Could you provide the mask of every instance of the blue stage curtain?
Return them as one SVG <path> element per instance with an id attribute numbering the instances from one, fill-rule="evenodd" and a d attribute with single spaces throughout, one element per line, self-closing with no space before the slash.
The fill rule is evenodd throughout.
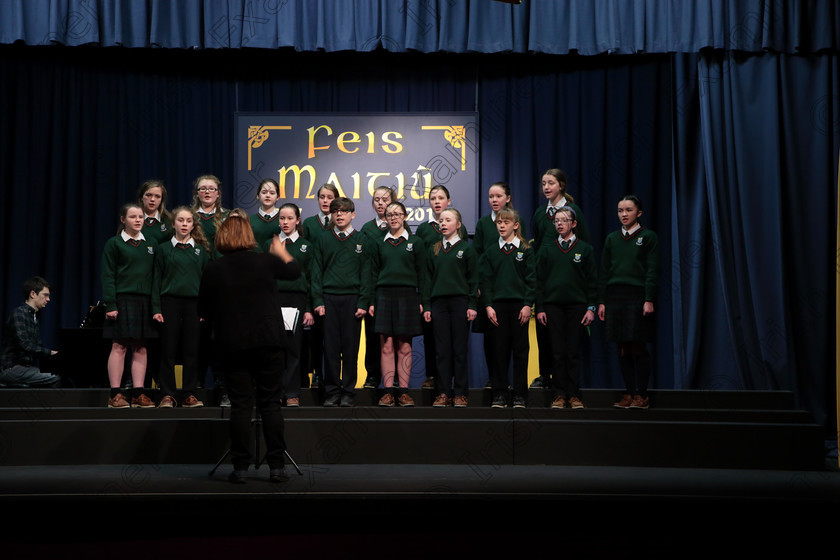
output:
<path id="1" fill-rule="evenodd" d="M 292 48 L 299 51 L 369 51 L 379 47 L 394 52 L 449 52 L 582 54 L 693 53 L 707 48 L 753 52 L 815 52 L 839 47 L 840 11 L 835 2 L 760 0 L 718 0 L 700 1 L 674 0 L 560 0 L 525 2 L 517 5 L 491 0 L 186 0 L 176 2 L 163 0 L 0 0 L 0 44 L 22 41 L 30 45 L 46 44 L 184 48 Z"/>
<path id="2" fill-rule="evenodd" d="M 807 57 L 792 55 L 762 56 L 723 52 L 675 56 L 674 155 L 674 218 L 671 228 L 675 330 L 674 371 L 681 372 L 678 387 L 718 389 L 791 390 L 798 394 L 801 405 L 813 411 L 820 422 L 827 420 L 833 376 L 835 249 L 831 241 L 834 234 L 840 97 L 837 55 Z"/>

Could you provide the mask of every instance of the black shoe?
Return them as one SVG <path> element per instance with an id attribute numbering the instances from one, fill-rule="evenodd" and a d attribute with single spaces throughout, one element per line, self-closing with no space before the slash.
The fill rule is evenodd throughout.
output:
<path id="1" fill-rule="evenodd" d="M 225 408 L 229 408 L 231 407 L 231 403 L 229 397 L 227 393 L 226 393 L 221 396 L 219 406 Z"/>
<path id="2" fill-rule="evenodd" d="M 548 380 L 541 376 L 537 376 L 528 388 L 533 389 L 539 389 L 548 387 Z"/>
<path id="3" fill-rule="evenodd" d="M 311 389 L 316 389 L 320 388 L 323 384 L 319 374 L 313 374 L 310 386 Z"/>
<path id="4" fill-rule="evenodd" d="M 496 395 L 493 399 L 491 406 L 493 408 L 507 408 L 507 402 L 504 396 L 500 395 Z"/>
<path id="5" fill-rule="evenodd" d="M 369 389 L 374 389 L 378 387 L 378 383 L 376 379 L 372 376 L 368 376 L 365 381 L 363 387 Z"/>
<path id="6" fill-rule="evenodd" d="M 285 474 L 285 470 L 282 468 L 271 468 L 269 474 L 269 481 L 272 483 L 280 483 L 288 481 L 289 477 Z"/>
<path id="7" fill-rule="evenodd" d="M 328 407 L 338 407 L 341 399 L 340 395 L 335 394 L 327 397 L 323 403 L 323 406 Z"/>
<path id="8" fill-rule="evenodd" d="M 526 408 L 527 406 L 526 400 L 523 397 L 519 396 L 515 396 L 513 399 L 513 408 Z"/>
<path id="9" fill-rule="evenodd" d="M 353 395 L 347 394 L 341 396 L 340 401 L 340 406 L 343 407 L 352 407 L 354 404 L 354 399 Z"/>
<path id="10" fill-rule="evenodd" d="M 229 482 L 236 484 L 246 484 L 246 470 L 242 469 L 234 469 L 230 474 L 228 478 Z"/>

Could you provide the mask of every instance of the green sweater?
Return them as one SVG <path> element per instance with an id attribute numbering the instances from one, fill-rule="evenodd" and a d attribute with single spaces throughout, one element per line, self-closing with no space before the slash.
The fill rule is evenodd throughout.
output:
<path id="1" fill-rule="evenodd" d="M 106 311 L 117 311 L 116 298 L 118 294 L 151 295 L 156 244 L 153 240 L 143 240 L 136 242 L 132 240 L 124 241 L 120 234 L 108 239 L 104 247 L 101 262 L 101 278 L 104 302 L 106 307 Z"/>
<path id="2" fill-rule="evenodd" d="M 277 281 L 278 292 L 287 292 L 302 293 L 306 294 L 306 303 L 303 309 L 307 312 L 312 312 L 311 283 L 311 270 L 314 259 L 315 248 L 313 243 L 299 235 L 295 242 L 286 244 L 286 248 L 298 264 L 300 268 L 301 274 L 298 278 L 291 280 L 282 279 Z M 268 239 L 264 243 L 260 249 L 264 252 L 269 253 L 272 239 Z"/>
<path id="3" fill-rule="evenodd" d="M 479 256 L 489 247 L 495 249 L 498 245 L 499 235 L 497 227 L 491 214 L 482 217 L 477 221 L 474 237 L 474 244 Z M 523 238 L 527 238 L 526 228 L 524 223 L 520 221 L 520 232 Z"/>
<path id="4" fill-rule="evenodd" d="M 416 234 L 422 238 L 427 248 L 434 246 L 435 243 L 442 240 L 442 236 L 438 222 L 423 222 L 417 226 Z M 468 240 L 468 233 L 466 227 L 462 224 L 458 232 L 458 236 L 463 240 Z"/>
<path id="5" fill-rule="evenodd" d="M 156 244 L 160 244 L 170 239 L 174 233 L 174 230 L 169 220 L 164 217 L 159 221 L 146 215 L 142 231 L 143 234 L 146 239 L 153 240 Z"/>
<path id="6" fill-rule="evenodd" d="M 509 253 L 498 247 L 498 236 L 496 247 L 489 246 L 479 259 L 480 281 L 480 303 L 482 307 L 491 306 L 497 301 L 518 301 L 524 306 L 532 306 L 536 296 L 535 266 L 536 259 L 532 248 L 514 248 Z"/>
<path id="7" fill-rule="evenodd" d="M 215 250 L 215 245 L 214 241 L 217 228 L 215 221 L 216 214 L 206 214 L 197 210 L 196 212 L 199 217 L 199 223 L 201 226 L 206 240 L 214 257 L 217 258 L 221 256 L 219 252 Z M 222 221 L 226 218 L 229 213 L 229 210 L 222 209 L 220 212 Z"/>
<path id="8" fill-rule="evenodd" d="M 324 304 L 324 294 L 345 295 L 358 294 L 357 308 L 366 309 L 370 306 L 372 288 L 371 284 L 370 261 L 371 248 L 368 238 L 356 229 L 343 240 L 333 229 L 323 234 L 315 244 L 315 254 L 312 265 L 312 297 L 313 307 L 318 307 Z"/>
<path id="9" fill-rule="evenodd" d="M 415 235 L 409 235 L 407 239 L 400 237 L 396 239 L 385 239 L 371 244 L 373 249 L 371 256 L 371 282 L 376 287 L 412 287 L 417 289 L 420 295 L 421 303 L 427 310 L 429 306 L 429 297 L 426 258 L 426 247 L 421 238 Z"/>
<path id="10" fill-rule="evenodd" d="M 479 271 L 478 255 L 473 246 L 464 237 L 448 249 L 441 245 L 435 255 L 435 245 L 428 248 L 428 266 L 430 282 L 430 298 L 465 296 L 468 297 L 468 308 L 477 310 Z"/>
<path id="11" fill-rule="evenodd" d="M 152 313 L 161 313 L 161 296 L 190 297 L 197 298 L 202 273 L 207 263 L 212 259 L 208 250 L 200 244 L 181 246 L 173 246 L 170 240 L 157 246 L 154 262 L 154 274 L 151 293 L 152 299 Z"/>
<path id="12" fill-rule="evenodd" d="M 597 299 L 597 275 L 593 249 L 591 245 L 578 237 L 566 251 L 561 246 L 556 236 L 554 240 L 548 240 L 537 250 L 536 280 L 539 287 L 536 294 L 535 310 L 539 313 L 544 310 L 544 304 L 566 305 L 583 304 L 588 307 L 595 306 Z"/>
<path id="13" fill-rule="evenodd" d="M 652 231 L 642 227 L 628 238 L 624 238 L 621 231 L 614 231 L 607 236 L 601 258 L 601 270 L 599 274 L 599 286 L 598 299 L 599 303 L 603 303 L 607 286 L 616 285 L 624 285 L 644 287 L 645 293 L 645 301 L 654 301 L 658 276 L 659 258 L 659 247 L 657 235 Z"/>
<path id="14" fill-rule="evenodd" d="M 279 220 L 279 212 L 277 212 L 271 217 L 265 217 L 258 212 L 249 216 L 250 223 L 258 246 L 263 247 L 268 240 L 269 244 L 272 236 L 280 233 Z"/>
<path id="15" fill-rule="evenodd" d="M 531 224 L 534 233 L 533 244 L 535 251 L 539 251 L 540 246 L 544 240 L 549 241 L 557 238 L 558 235 L 554 224 L 553 217 L 549 217 L 547 213 L 548 204 L 545 204 L 538 208 L 533 215 Z M 567 203 L 565 205 L 574 211 L 576 215 L 577 226 L 575 230 L 576 237 L 590 244 L 591 240 L 582 211 L 576 203 Z"/>
<path id="16" fill-rule="evenodd" d="M 302 236 L 314 244 L 317 243 L 319 239 L 325 232 L 330 231 L 324 225 L 319 218 L 319 214 L 305 218 L 302 224 Z"/>

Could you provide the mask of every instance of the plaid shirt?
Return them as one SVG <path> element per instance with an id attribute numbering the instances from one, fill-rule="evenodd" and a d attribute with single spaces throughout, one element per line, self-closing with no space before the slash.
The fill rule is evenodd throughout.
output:
<path id="1" fill-rule="evenodd" d="M 6 324 L 3 337 L 2 357 L 0 357 L 0 369 L 6 369 L 14 365 L 31 366 L 38 366 L 38 361 L 41 356 L 50 354 L 50 349 L 44 347 L 41 338 L 35 309 L 26 304 L 22 304 L 11 313 Z"/>

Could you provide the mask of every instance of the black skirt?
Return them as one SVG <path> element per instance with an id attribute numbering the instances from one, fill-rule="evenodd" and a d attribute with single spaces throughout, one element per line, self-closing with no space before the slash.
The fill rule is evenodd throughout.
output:
<path id="1" fill-rule="evenodd" d="M 119 294 L 116 299 L 118 315 L 115 321 L 106 317 L 103 328 L 103 337 L 118 340 L 137 340 L 158 338 L 158 328 L 152 319 L 151 300 L 149 296 L 132 294 Z"/>
<path id="2" fill-rule="evenodd" d="M 655 327 L 654 315 L 643 316 L 643 307 L 645 300 L 645 291 L 644 287 L 621 285 L 607 286 L 605 297 L 605 332 L 607 340 L 615 343 L 640 342 L 650 343 L 654 341 Z"/>
<path id="3" fill-rule="evenodd" d="M 374 308 L 374 332 L 389 336 L 416 336 L 422 334 L 422 319 L 420 311 L 420 297 L 415 287 L 378 287 L 376 291 Z"/>

